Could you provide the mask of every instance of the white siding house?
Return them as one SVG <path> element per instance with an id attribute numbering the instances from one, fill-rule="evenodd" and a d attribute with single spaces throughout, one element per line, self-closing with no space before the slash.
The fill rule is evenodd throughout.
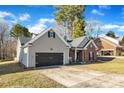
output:
<path id="1" fill-rule="evenodd" d="M 89 52 L 92 51 L 94 55 L 92 58 L 93 59 L 92 61 L 96 60 L 96 54 L 97 48 L 94 43 L 92 49 L 84 49 L 86 45 L 86 47 L 87 47 L 91 46 L 92 42 L 90 42 L 91 40 L 87 37 L 85 36 L 74 39 L 73 40 L 69 39 L 65 39 L 64 37 L 68 35 L 65 32 L 67 31 L 63 29 L 63 30 L 57 27 L 50 27 L 43 31 L 35 37 L 30 40 L 28 39 L 22 38 L 18 40 L 17 55 L 17 61 L 23 64 L 24 64 L 25 67 L 37 67 L 44 66 L 59 65 L 63 65 L 71 63 L 70 59 L 71 57 L 75 58 L 74 63 L 80 61 L 85 61 L 85 60 L 89 61 Z M 87 55 L 85 54 L 83 53 L 87 53 Z M 85 57 L 86 56 L 88 57 Z"/>
<path id="2" fill-rule="evenodd" d="M 19 54 L 20 56 L 22 55 L 23 56 L 18 59 L 20 59 L 19 61 L 27 67 L 36 67 L 36 55 L 37 57 L 36 53 L 41 53 L 41 54 L 45 53 L 43 54 L 47 53 L 50 54 L 51 52 L 54 56 L 54 54 L 61 53 L 63 56 L 63 60 L 62 58 L 63 64 L 63 65 L 65 64 L 69 64 L 69 47 L 68 43 L 63 40 L 64 39 L 60 37 L 59 34 L 58 35 L 56 31 L 53 31 L 55 30 L 51 27 L 49 28 L 43 32 L 41 33 L 37 36 L 28 42 L 23 46 L 21 47 L 20 51 L 19 51 L 17 47 L 18 53 L 19 53 L 21 51 L 21 54 Z M 55 32 L 55 38 L 51 37 L 48 36 L 49 31 Z M 42 60 L 37 60 L 40 61 L 42 62 Z M 55 59 L 58 57 L 53 58 Z M 18 57 L 18 55 L 16 56 Z M 22 49 L 22 52 L 21 50 Z"/>

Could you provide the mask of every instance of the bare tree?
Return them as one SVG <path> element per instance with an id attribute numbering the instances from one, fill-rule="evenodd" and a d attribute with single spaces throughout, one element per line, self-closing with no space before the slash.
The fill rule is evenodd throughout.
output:
<path id="1" fill-rule="evenodd" d="M 7 23 L 4 21 L 0 21 L 0 59 L 4 59 L 4 54 L 5 48 L 4 50 L 4 45 L 6 38 L 5 34 L 7 31 L 9 27 Z"/>
<path id="2" fill-rule="evenodd" d="M 100 34 L 102 34 L 102 25 L 99 21 L 94 19 L 89 19 L 91 20 L 86 21 L 86 28 L 85 26 L 86 35 L 89 37 L 99 37 Z"/>

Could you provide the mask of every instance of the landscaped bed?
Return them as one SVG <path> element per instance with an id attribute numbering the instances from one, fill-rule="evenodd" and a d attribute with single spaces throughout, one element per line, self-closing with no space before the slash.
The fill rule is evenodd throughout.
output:
<path id="1" fill-rule="evenodd" d="M 31 87 L 36 88 L 41 88 L 56 87 L 65 87 L 60 84 L 52 80 L 40 73 L 41 72 L 36 69 L 34 70 L 25 69 L 25 71 L 18 63 L 12 62 L 3 62 L 1 63 L 0 64 L 0 87 L 21 87 L 25 88 L 27 87 L 31 88 L 29 87 L 33 88 Z"/>

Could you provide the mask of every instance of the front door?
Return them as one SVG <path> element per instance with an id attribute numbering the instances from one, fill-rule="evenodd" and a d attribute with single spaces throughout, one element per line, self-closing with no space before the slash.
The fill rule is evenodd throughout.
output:
<path id="1" fill-rule="evenodd" d="M 80 51 L 77 51 L 77 60 L 78 62 L 82 62 L 82 51 L 78 50 Z"/>
<path id="2" fill-rule="evenodd" d="M 94 59 L 94 54 L 91 50 L 89 53 L 89 61 L 93 61 Z"/>

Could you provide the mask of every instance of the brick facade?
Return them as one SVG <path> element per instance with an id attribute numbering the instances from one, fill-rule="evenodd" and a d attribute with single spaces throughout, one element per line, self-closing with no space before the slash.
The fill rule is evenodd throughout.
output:
<path id="1" fill-rule="evenodd" d="M 95 46 L 91 43 L 87 46 L 87 49 L 86 50 L 82 50 L 82 60 L 85 62 L 89 62 L 90 60 L 90 52 L 92 52 L 92 57 L 93 55 L 92 60 L 93 61 L 95 62 L 97 59 L 97 50 Z"/>
<path id="2" fill-rule="evenodd" d="M 87 49 L 83 49 L 82 47 L 82 50 L 78 50 L 76 51 L 80 54 L 78 55 L 79 57 L 77 58 L 81 58 L 82 62 L 86 63 L 93 62 L 97 61 L 97 50 L 95 46 L 94 46 L 92 42 L 85 48 Z M 70 52 L 69 56 L 72 57 L 72 60 L 75 61 L 74 58 L 75 60 L 75 48 L 71 48 L 70 51 Z M 90 60 L 91 56 L 90 58 L 90 52 L 92 52 L 92 60 Z M 79 53 L 80 52 L 82 53 Z"/>

